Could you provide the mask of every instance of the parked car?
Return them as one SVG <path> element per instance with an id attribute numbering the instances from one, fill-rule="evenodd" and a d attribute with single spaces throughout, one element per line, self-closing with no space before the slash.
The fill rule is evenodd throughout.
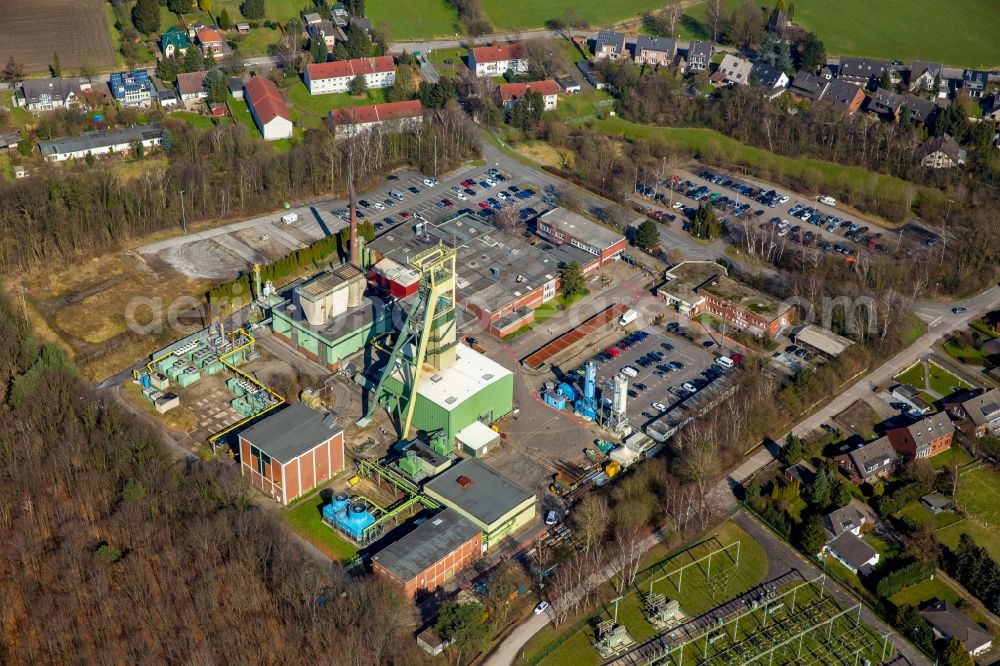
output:
<path id="1" fill-rule="evenodd" d="M 549 603 L 546 601 L 542 601 L 534 607 L 534 615 L 539 615 L 545 612 L 549 607 Z"/>

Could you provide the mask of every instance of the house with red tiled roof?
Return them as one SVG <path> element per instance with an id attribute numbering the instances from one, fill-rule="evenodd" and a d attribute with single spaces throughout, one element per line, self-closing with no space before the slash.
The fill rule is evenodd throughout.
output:
<path id="1" fill-rule="evenodd" d="M 269 141 L 291 138 L 293 134 L 293 124 L 284 101 L 281 96 L 276 85 L 271 81 L 264 77 L 257 76 L 250 79 L 245 85 L 244 97 L 253 119 L 264 140 Z"/>
<path id="2" fill-rule="evenodd" d="M 537 93 L 541 95 L 544 103 L 544 111 L 552 110 L 557 108 L 559 87 L 555 80 L 544 80 L 527 83 L 514 83 L 500 84 L 499 89 L 502 102 L 505 108 L 512 104 L 528 93 Z"/>
<path id="3" fill-rule="evenodd" d="M 368 88 L 390 88 L 395 82 L 395 68 L 392 56 L 376 57 L 308 64 L 304 73 L 304 81 L 311 95 L 347 92 L 352 79 L 360 75 L 364 76 Z"/>
<path id="4" fill-rule="evenodd" d="M 517 73 L 528 72 L 528 61 L 526 52 L 520 42 L 511 44 L 497 45 L 473 48 L 469 55 L 469 67 L 475 72 L 477 77 L 496 76 L 501 76 L 510 71 Z"/>
<path id="5" fill-rule="evenodd" d="M 224 40 L 221 32 L 214 28 L 202 26 L 196 29 L 196 36 L 197 42 L 205 57 L 211 57 L 217 60 L 221 60 L 224 56 Z"/>
<path id="6" fill-rule="evenodd" d="M 397 102 L 337 109 L 330 112 L 329 116 L 330 122 L 334 125 L 338 135 L 349 137 L 361 132 L 370 130 L 376 127 L 390 125 L 402 129 L 415 127 L 423 122 L 423 109 L 419 100 Z"/>

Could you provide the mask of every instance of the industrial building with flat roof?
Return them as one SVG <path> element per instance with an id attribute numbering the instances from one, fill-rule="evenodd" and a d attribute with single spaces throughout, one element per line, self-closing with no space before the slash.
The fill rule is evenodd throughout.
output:
<path id="1" fill-rule="evenodd" d="M 276 336 L 311 359 L 333 370 L 338 369 L 344 359 L 358 352 L 375 337 L 391 330 L 393 305 L 363 294 L 366 284 L 364 272 L 350 265 L 344 265 L 305 280 L 299 281 L 285 288 L 271 310 L 273 332 Z"/>
<path id="2" fill-rule="evenodd" d="M 417 388 L 413 422 L 414 426 L 426 433 L 442 430 L 449 443 L 454 443 L 458 434 L 477 421 L 488 423 L 495 421 L 513 410 L 513 374 L 503 366 L 459 342 L 456 346 L 456 360 L 444 370 L 422 373 Z M 399 372 L 387 378 L 386 389 L 397 395 L 402 392 L 402 383 Z"/>
<path id="3" fill-rule="evenodd" d="M 557 295 L 559 273 L 562 267 L 572 261 L 577 261 L 586 273 L 599 267 L 601 259 L 575 246 L 544 243 L 533 245 L 514 237 L 473 216 L 462 215 L 436 223 L 421 223 L 399 226 L 374 241 L 369 247 L 378 258 L 388 257 L 398 266 L 406 266 L 410 257 L 437 245 L 445 245 L 456 249 L 457 302 L 477 316 L 485 328 L 498 337 L 508 334 L 534 321 L 534 309 Z"/>
<path id="4" fill-rule="evenodd" d="M 726 268 L 712 261 L 685 261 L 668 270 L 665 275 L 667 282 L 657 290 L 657 297 L 676 307 L 683 316 L 694 318 L 703 312 L 707 312 L 723 320 L 730 325 L 758 336 L 772 337 L 791 324 L 794 313 L 794 307 L 754 288 L 728 277 Z"/>
<path id="5" fill-rule="evenodd" d="M 420 591 L 432 591 L 452 579 L 457 572 L 469 565 L 481 556 L 484 550 L 482 529 L 454 509 L 446 508 L 403 537 L 382 549 L 371 558 L 374 573 L 385 577 L 401 585 L 406 599 L 413 599 Z"/>
<path id="6" fill-rule="evenodd" d="M 565 208 L 556 208 L 542 214 L 537 221 L 537 230 L 539 235 L 559 245 L 566 244 L 580 249 L 598 258 L 597 263 L 589 262 L 584 271 L 585 275 L 618 259 L 628 245 L 624 235 Z"/>
<path id="7" fill-rule="evenodd" d="M 483 531 L 484 548 L 489 549 L 511 534 L 530 523 L 535 518 L 537 499 L 531 492 L 478 460 L 467 458 L 424 485 L 425 494 L 462 514 Z"/>
<path id="8" fill-rule="evenodd" d="M 343 470 L 345 462 L 343 429 L 336 425 L 334 416 L 317 412 L 302 403 L 296 403 L 263 419 L 239 435 L 240 466 L 243 476 L 250 479 L 253 485 L 284 505 L 313 489 Z"/>

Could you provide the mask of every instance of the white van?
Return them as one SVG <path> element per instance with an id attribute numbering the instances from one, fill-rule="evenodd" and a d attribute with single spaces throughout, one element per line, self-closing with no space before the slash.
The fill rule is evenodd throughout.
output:
<path id="1" fill-rule="evenodd" d="M 622 375 L 630 378 L 634 378 L 638 375 L 638 371 L 634 368 L 630 366 L 626 366 L 620 371 Z"/>
<path id="2" fill-rule="evenodd" d="M 639 314 L 634 310 L 630 309 L 621 315 L 619 322 L 619 326 L 623 327 L 636 320 Z"/>
<path id="3" fill-rule="evenodd" d="M 720 366 L 727 369 L 731 369 L 734 365 L 733 359 L 727 356 L 723 356 L 715 358 L 715 363 Z"/>
<path id="4" fill-rule="evenodd" d="M 826 205 L 832 206 L 836 206 L 836 200 L 829 196 L 823 196 L 819 198 L 819 202 Z"/>
<path id="5" fill-rule="evenodd" d="M 281 221 L 286 224 L 290 224 L 297 221 L 298 217 L 297 213 L 287 213 L 281 217 Z"/>

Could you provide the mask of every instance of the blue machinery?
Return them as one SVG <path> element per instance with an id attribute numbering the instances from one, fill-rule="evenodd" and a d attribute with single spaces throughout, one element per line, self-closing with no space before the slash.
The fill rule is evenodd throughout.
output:
<path id="1" fill-rule="evenodd" d="M 596 364 L 592 361 L 586 363 L 582 397 L 575 402 L 574 407 L 576 412 L 582 417 L 592 420 L 597 419 L 596 384 Z"/>

